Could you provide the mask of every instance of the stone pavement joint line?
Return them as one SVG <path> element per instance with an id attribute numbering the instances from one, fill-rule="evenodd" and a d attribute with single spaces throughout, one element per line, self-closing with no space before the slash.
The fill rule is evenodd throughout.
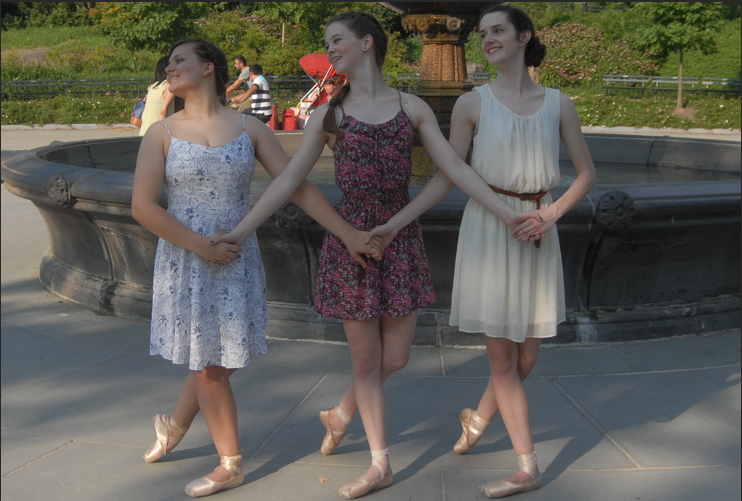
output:
<path id="1" fill-rule="evenodd" d="M 310 389 L 302 399 L 287 415 L 276 427 L 271 433 L 265 440 L 255 451 L 250 457 L 250 459 L 254 458 L 270 440 L 296 412 L 304 403 L 316 389 L 320 386 L 327 376 L 325 373 L 320 380 Z"/>
<path id="2" fill-rule="evenodd" d="M 549 378 L 552 383 L 571 401 L 573 405 L 579 409 L 593 424 L 596 427 L 634 464 L 637 468 L 641 469 L 643 468 L 630 453 L 620 445 L 603 427 L 598 424 L 572 396 L 560 385 L 552 378 Z"/>

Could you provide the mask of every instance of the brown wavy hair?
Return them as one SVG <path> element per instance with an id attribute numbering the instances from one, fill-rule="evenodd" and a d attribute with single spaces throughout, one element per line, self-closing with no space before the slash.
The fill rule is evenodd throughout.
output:
<path id="1" fill-rule="evenodd" d="M 336 22 L 342 22 L 359 39 L 369 35 L 373 38 L 375 61 L 380 70 L 383 65 L 387 52 L 388 38 L 382 25 L 375 16 L 367 12 L 347 11 L 331 17 L 328 21 L 327 27 Z M 340 105 L 351 89 L 349 82 L 342 86 L 337 94 L 329 101 L 329 108 L 324 117 L 322 125 L 324 131 L 341 136 L 335 112 L 336 106 Z"/>
<path id="2" fill-rule="evenodd" d="M 514 27 L 518 35 L 529 30 L 532 36 L 526 46 L 525 51 L 525 64 L 528 66 L 538 67 L 542 62 L 546 55 L 546 46 L 540 42 L 539 38 L 536 36 L 533 22 L 526 12 L 514 6 L 503 4 L 498 4 L 482 10 L 477 25 L 478 27 L 485 15 L 496 12 L 503 12 L 506 16 L 508 20 Z"/>

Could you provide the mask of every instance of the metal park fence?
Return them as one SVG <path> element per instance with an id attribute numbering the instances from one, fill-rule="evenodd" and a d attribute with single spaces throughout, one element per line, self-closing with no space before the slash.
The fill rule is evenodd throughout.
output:
<path id="1" fill-rule="evenodd" d="M 2 99 L 28 99 L 49 98 L 61 95 L 90 96 L 112 94 L 118 94 L 125 97 L 132 97 L 143 98 L 152 79 L 144 78 L 112 78 L 110 79 L 74 79 L 52 80 L 14 80 L 1 82 L 1 91 Z M 313 79 L 308 76 L 284 75 L 278 76 L 266 75 L 272 96 L 276 98 L 291 98 L 307 92 L 315 83 Z M 384 74 L 387 84 L 405 92 L 412 92 L 419 78 L 419 73 Z M 469 75 L 469 80 L 477 84 L 487 83 L 490 79 L 489 73 L 473 73 Z M 237 77 L 232 77 L 230 81 L 234 82 Z"/>
<path id="2" fill-rule="evenodd" d="M 639 91 L 643 94 L 648 91 L 658 93 L 664 91 L 677 91 L 679 83 L 679 77 L 671 76 L 626 75 L 603 75 L 602 79 L 604 88 L 610 97 L 612 90 Z M 740 79 L 708 77 L 683 77 L 683 92 L 692 92 L 735 94 L 739 95 L 742 91 Z"/>

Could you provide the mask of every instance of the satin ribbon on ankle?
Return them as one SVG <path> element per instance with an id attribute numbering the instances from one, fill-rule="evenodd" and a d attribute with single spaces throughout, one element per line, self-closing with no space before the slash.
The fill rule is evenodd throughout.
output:
<path id="1" fill-rule="evenodd" d="M 518 459 L 519 469 L 530 476 L 532 480 L 522 483 L 517 483 L 504 480 L 500 480 L 481 486 L 482 493 L 488 498 L 501 498 L 518 493 L 531 491 L 537 489 L 541 486 L 542 477 L 537 465 L 535 451 L 527 454 L 517 455 Z"/>
<path id="2" fill-rule="evenodd" d="M 244 475 L 241 466 L 242 455 L 236 455 L 234 456 L 220 456 L 220 465 L 227 470 L 230 476 L 228 480 L 221 482 L 216 481 L 203 477 L 193 481 L 186 485 L 185 491 L 191 498 L 207 496 L 219 491 L 240 486 L 244 481 Z"/>

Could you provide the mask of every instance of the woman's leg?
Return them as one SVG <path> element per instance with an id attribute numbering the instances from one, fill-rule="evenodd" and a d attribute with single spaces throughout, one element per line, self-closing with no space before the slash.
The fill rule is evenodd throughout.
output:
<path id="1" fill-rule="evenodd" d="M 414 311 L 410 316 L 397 318 L 385 317 L 380 318 L 381 328 L 382 359 L 380 371 L 382 385 L 390 375 L 404 367 L 409 359 L 410 351 L 415 332 L 418 311 Z M 358 409 L 356 398 L 354 383 L 352 383 L 341 399 L 338 407 L 350 417 L 354 416 Z M 329 414 L 336 430 L 344 430 L 347 426 L 337 414 L 336 409 L 331 409 Z"/>
<path id="2" fill-rule="evenodd" d="M 530 427 L 528 403 L 518 370 L 519 351 L 518 344 L 508 339 L 489 337 L 485 337 L 488 356 L 490 362 L 492 386 L 497 404 L 515 451 L 517 455 L 530 453 L 534 450 Z M 512 476 L 504 480 L 517 483 L 527 482 L 531 480 L 529 474 L 519 470 Z"/>
<path id="3" fill-rule="evenodd" d="M 385 317 L 366 322 L 344 322 L 350 347 L 354 370 L 353 399 L 361 414 L 371 451 L 386 449 L 387 445 L 385 427 L 385 397 L 382 384 L 390 375 L 404 367 L 408 361 L 417 319 L 417 311 L 411 315 L 400 318 Z M 378 480 L 380 475 L 377 468 L 371 467 L 361 478 L 367 480 Z M 387 474 L 391 472 L 388 456 L 378 461 Z"/>
<path id="4" fill-rule="evenodd" d="M 220 456 L 234 456 L 240 454 L 240 448 L 238 434 L 236 402 L 229 382 L 230 370 L 217 366 L 209 366 L 200 371 L 194 371 L 195 387 L 198 406 L 202 413 L 217 450 Z M 225 481 L 229 479 L 229 472 L 220 465 L 206 478 L 216 481 Z"/>
<path id="5" fill-rule="evenodd" d="M 538 358 L 541 343 L 541 339 L 537 338 L 528 338 L 522 343 L 518 343 L 518 365 L 517 370 L 522 383 L 533 369 Z M 483 394 L 477 409 L 477 415 L 489 423 L 498 412 L 498 408 L 493 385 L 493 375 L 491 374 L 486 390 Z"/>

